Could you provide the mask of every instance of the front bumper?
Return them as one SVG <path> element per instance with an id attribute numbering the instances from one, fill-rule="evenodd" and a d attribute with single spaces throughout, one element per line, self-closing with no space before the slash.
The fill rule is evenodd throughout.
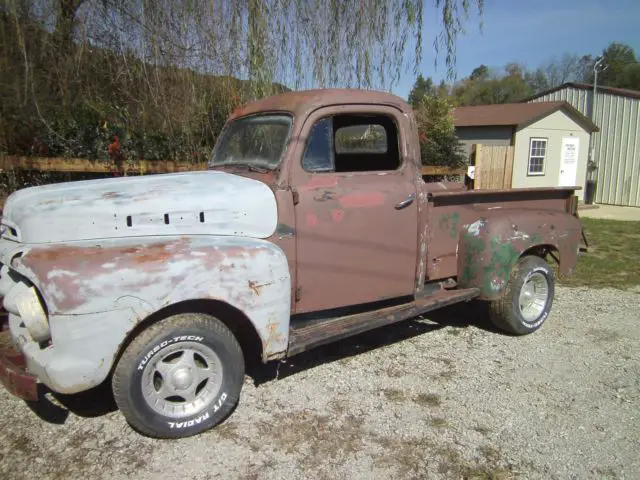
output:
<path id="1" fill-rule="evenodd" d="M 19 350 L 13 344 L 10 330 L 0 331 L 0 381 L 3 385 L 11 394 L 28 401 L 34 401 L 38 400 L 38 385 L 37 378 L 26 371 L 26 360 Z"/>

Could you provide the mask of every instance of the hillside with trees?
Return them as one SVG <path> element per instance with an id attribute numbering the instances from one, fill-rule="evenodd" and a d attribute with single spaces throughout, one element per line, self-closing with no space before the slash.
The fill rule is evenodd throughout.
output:
<path id="1" fill-rule="evenodd" d="M 291 88 L 347 86 L 388 89 L 406 69 L 419 65 L 422 56 L 424 3 L 420 0 L 389 2 L 382 0 L 331 2 L 317 0 L 302 2 L 292 0 L 231 2 L 159 0 L 0 0 L 0 154 L 96 158 L 153 159 L 199 161 L 208 155 L 227 115 L 243 102 Z M 482 1 L 446 0 L 438 3 L 430 13 L 442 17 L 442 32 L 428 32 L 451 69 L 455 58 L 455 39 L 470 8 L 482 9 Z M 409 38 L 417 39 L 417 48 L 407 48 Z"/>
<path id="2" fill-rule="evenodd" d="M 491 68 L 483 64 L 475 68 L 469 75 L 451 85 L 447 85 L 442 82 L 435 90 L 432 79 L 419 75 L 409 95 L 409 102 L 427 92 L 448 97 L 453 104 L 459 106 L 510 103 L 520 101 L 532 95 L 567 82 L 592 84 L 594 77 L 593 66 L 598 56 L 565 54 L 560 57 L 551 59 L 535 69 L 530 69 L 526 66 L 515 62 L 509 63 L 501 68 Z M 598 84 L 604 86 L 640 90 L 640 64 L 632 47 L 614 42 L 601 52 L 602 64 L 598 79 Z"/>

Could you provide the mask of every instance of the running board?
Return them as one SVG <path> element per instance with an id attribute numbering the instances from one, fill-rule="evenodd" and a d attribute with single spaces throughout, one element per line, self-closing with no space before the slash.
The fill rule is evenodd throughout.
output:
<path id="1" fill-rule="evenodd" d="M 380 327 L 418 316 L 428 311 L 464 301 L 468 301 L 478 296 L 480 292 L 477 288 L 458 290 L 441 290 L 426 297 L 421 297 L 409 303 L 389 307 L 373 311 L 338 317 L 302 322 L 298 325 L 292 324 L 290 329 L 289 346 L 286 356 L 292 356 L 316 347 Z"/>

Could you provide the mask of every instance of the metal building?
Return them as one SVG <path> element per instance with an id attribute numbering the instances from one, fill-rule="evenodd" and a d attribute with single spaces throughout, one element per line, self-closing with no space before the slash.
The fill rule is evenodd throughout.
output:
<path id="1" fill-rule="evenodd" d="M 598 87 L 595 105 L 595 116 L 591 116 L 593 93 L 593 86 L 588 84 L 566 83 L 557 87 L 540 93 L 525 100 L 525 102 L 557 101 L 562 100 L 566 101 L 579 111 L 594 121 L 601 131 L 592 135 L 595 162 L 598 166 L 597 172 L 597 185 L 595 203 L 640 207 L 640 91 L 606 87 Z"/>

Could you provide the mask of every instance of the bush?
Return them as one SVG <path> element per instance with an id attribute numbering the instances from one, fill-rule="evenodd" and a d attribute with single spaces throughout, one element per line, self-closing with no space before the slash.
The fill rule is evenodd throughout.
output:
<path id="1" fill-rule="evenodd" d="M 421 149 L 421 161 L 423 165 L 447 166 L 453 168 L 460 168 L 466 166 L 461 144 L 455 134 L 455 128 L 452 115 L 453 107 L 447 98 L 430 95 L 424 95 L 417 103 L 415 110 Z"/>

